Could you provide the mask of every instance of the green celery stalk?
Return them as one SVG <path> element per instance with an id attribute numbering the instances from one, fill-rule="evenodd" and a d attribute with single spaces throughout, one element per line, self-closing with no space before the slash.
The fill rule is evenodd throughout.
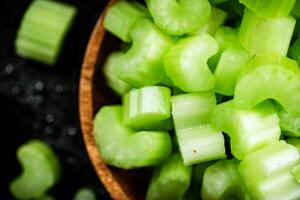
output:
<path id="1" fill-rule="evenodd" d="M 280 124 L 281 130 L 282 130 L 284 135 L 292 137 L 300 137 L 300 117 L 296 117 L 286 112 L 284 109 L 280 108 L 279 112 L 278 110 L 278 115 L 280 120 Z"/>
<path id="2" fill-rule="evenodd" d="M 181 156 L 178 153 L 171 156 L 160 165 L 155 168 L 150 183 L 146 196 L 146 200 L 180 200 L 189 187 L 191 181 L 192 175 L 192 167 L 183 165 Z"/>

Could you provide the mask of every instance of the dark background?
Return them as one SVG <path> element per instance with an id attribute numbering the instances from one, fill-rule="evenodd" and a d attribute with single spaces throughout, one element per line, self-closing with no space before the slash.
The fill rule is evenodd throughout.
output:
<path id="1" fill-rule="evenodd" d="M 0 4 L 0 105 L 1 145 L 0 200 L 13 199 L 9 194 L 8 183 L 17 175 L 22 171 L 16 159 L 15 153 L 18 146 L 33 138 L 38 138 L 43 140 L 52 146 L 59 157 L 63 167 L 62 176 L 60 182 L 48 193 L 58 200 L 67 200 L 72 199 L 75 191 L 81 187 L 85 186 L 93 188 L 97 195 L 98 199 L 109 199 L 108 195 L 98 179 L 89 161 L 82 142 L 78 111 L 78 87 L 81 65 L 88 40 L 94 25 L 104 6 L 107 0 L 59 0 L 75 5 L 78 9 L 78 13 L 73 26 L 67 37 L 61 54 L 56 67 L 50 67 L 21 58 L 15 55 L 14 50 L 14 40 L 23 14 L 31 1 L 9 0 L 3 0 Z"/>

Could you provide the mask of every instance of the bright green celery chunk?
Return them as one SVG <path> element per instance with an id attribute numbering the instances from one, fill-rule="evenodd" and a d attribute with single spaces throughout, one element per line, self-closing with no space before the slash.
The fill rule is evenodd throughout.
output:
<path id="1" fill-rule="evenodd" d="M 120 79 L 117 74 L 120 67 L 120 63 L 122 59 L 123 53 L 121 52 L 114 52 L 108 57 L 104 65 L 103 70 L 105 75 L 106 81 L 109 87 L 116 93 L 121 96 L 125 94 L 130 91 L 131 87 L 128 83 Z"/>
<path id="2" fill-rule="evenodd" d="M 270 101 L 266 101 L 251 109 L 240 109 L 235 107 L 233 100 L 217 105 L 212 112 L 211 117 L 211 122 L 212 126 L 219 130 L 226 132 L 230 136 L 231 140 L 231 152 L 237 159 L 241 160 L 247 155 L 252 152 L 268 145 L 275 143 L 279 140 L 281 132 L 279 125 L 279 121 L 276 110 L 273 105 Z"/>
<path id="3" fill-rule="evenodd" d="M 252 59 L 242 71 L 237 81 L 234 97 L 235 105 L 241 108 L 251 108 L 265 100 L 270 98 L 276 100 L 286 111 L 294 116 L 300 116 L 300 71 L 297 63 L 293 60 L 273 54 L 269 54 L 265 56 L 257 56 Z"/>
<path id="4" fill-rule="evenodd" d="M 215 96 L 213 92 L 204 92 L 200 93 L 194 93 L 177 95 L 172 97 L 171 100 L 172 114 L 175 127 L 176 130 L 184 129 L 209 123 L 209 115 L 212 110 L 216 105 L 216 100 Z"/>
<path id="5" fill-rule="evenodd" d="M 244 160 L 240 163 L 239 170 L 244 182 L 249 190 L 250 191 L 255 191 L 258 186 L 264 185 L 264 181 L 268 182 L 268 178 L 271 182 L 274 177 L 275 177 L 285 172 L 289 172 L 295 165 L 299 163 L 299 153 L 295 147 L 289 144 L 284 141 L 280 141 L 275 144 L 270 145 L 256 151 L 252 153 L 247 155 Z"/>
<path id="6" fill-rule="evenodd" d="M 195 92 L 208 91 L 214 88 L 215 83 L 215 79 L 207 64 L 207 60 L 218 52 L 218 45 L 214 38 L 207 34 L 202 34 L 204 35 L 190 37 L 182 39 L 176 44 L 169 49 L 164 58 L 164 65 L 166 72 L 168 76 L 177 87 L 186 92 Z"/>
<path id="7" fill-rule="evenodd" d="M 54 65 L 59 55 L 62 45 L 64 39 L 71 25 L 76 13 L 76 9 L 72 6 L 54 1 L 43 1 L 35 0 L 29 7 L 24 16 L 17 34 L 17 38 L 15 42 L 16 47 L 16 51 L 18 55 L 38 61 L 50 65 Z"/>
<path id="8" fill-rule="evenodd" d="M 148 14 L 145 9 L 143 5 L 142 5 L 137 2 L 120 1 L 111 6 L 108 10 L 104 19 L 104 26 L 106 30 L 107 30 L 116 36 L 120 39 L 125 42 L 130 42 L 132 41 L 132 37 L 130 34 L 131 30 L 136 22 L 140 19 L 143 18 L 149 18 Z"/>
<path id="9" fill-rule="evenodd" d="M 124 123 L 127 125 L 139 130 L 162 130 L 165 128 L 173 128 L 171 127 L 162 127 L 167 123 L 166 120 L 170 120 L 171 114 L 171 105 L 170 101 L 171 95 L 171 91 L 169 88 L 161 86 L 148 86 L 138 89 L 133 89 L 123 97 L 124 117 Z"/>
<path id="10" fill-rule="evenodd" d="M 219 49 L 216 55 L 209 59 L 209 65 L 212 70 L 213 71 L 214 71 L 218 63 L 221 56 L 225 50 L 233 48 L 234 49 L 241 49 L 242 47 L 238 39 L 238 34 L 237 30 L 230 27 L 224 26 L 222 26 L 217 29 L 215 34 L 215 38 L 219 46 Z"/>
<path id="11" fill-rule="evenodd" d="M 188 189 L 191 181 L 192 175 L 192 166 L 184 166 L 180 154 L 176 153 L 163 162 L 160 166 L 157 166 L 154 170 L 146 196 L 146 200 L 180 200 Z"/>
<path id="12" fill-rule="evenodd" d="M 233 199 L 246 200 L 250 200 L 250 196 L 246 191 L 241 179 L 239 175 L 238 169 L 239 163 L 236 159 L 229 160 L 223 159 L 208 167 L 205 171 L 203 179 L 203 185 L 201 191 L 201 196 L 203 200 L 224 200 Z"/>
<path id="13" fill-rule="evenodd" d="M 60 164 L 58 159 L 55 154 L 49 146 L 43 142 L 38 140 L 31 140 L 18 148 L 17 153 L 17 157 L 23 169 L 23 173 L 10 183 L 10 188 L 11 192 L 15 198 L 20 199 L 28 199 L 37 198 L 43 195 L 57 182 L 60 177 Z"/>
<path id="14" fill-rule="evenodd" d="M 117 167 L 127 169 L 157 165 L 167 158 L 171 152 L 171 140 L 169 135 L 167 132 L 157 131 L 143 131 L 137 132 L 122 124 L 122 115 L 123 111 L 121 106 L 105 106 L 100 109 L 94 120 L 94 136 L 102 159 L 108 164 Z"/>
<path id="15" fill-rule="evenodd" d="M 237 78 L 241 69 L 245 67 L 246 64 L 249 59 L 249 55 L 244 49 L 240 48 L 230 48 L 232 49 L 225 50 L 221 56 L 218 64 L 214 73 L 216 80 L 215 91 L 219 93 L 224 95 L 231 96 L 234 94 L 234 91 L 236 83 Z"/>
<path id="16" fill-rule="evenodd" d="M 205 24 L 209 18 L 211 12 L 211 8 L 210 3 L 206 0 L 183 0 L 185 1 L 167 0 L 162 1 L 160 0 L 146 0 L 149 10 L 153 17 L 153 19 L 156 25 L 167 34 L 172 35 L 181 35 L 195 31 Z"/>
<path id="17" fill-rule="evenodd" d="M 280 124 L 281 130 L 282 130 L 284 135 L 294 137 L 300 137 L 300 117 L 295 117 L 292 115 L 288 113 L 283 109 L 280 109 L 280 111 L 278 111 L 278 115 L 280 120 Z"/>
<path id="18" fill-rule="evenodd" d="M 298 65 L 300 64 L 300 38 L 298 38 L 293 44 L 290 49 L 290 52 L 289 52 L 292 59 L 296 61 L 297 61 Z"/>
<path id="19" fill-rule="evenodd" d="M 275 53 L 286 56 L 292 36 L 294 29 L 296 21 L 293 17 L 288 16 L 279 18 L 271 19 L 261 18 L 257 16 L 252 12 L 246 8 L 244 15 L 242 23 L 239 32 L 239 39 L 244 48 L 248 51 L 250 55 L 257 55 Z"/>
<path id="20" fill-rule="evenodd" d="M 300 186 L 296 181 L 293 176 L 290 172 L 286 171 L 287 172 L 280 173 L 279 175 L 270 177 L 270 178 L 265 180 L 261 183 L 251 190 L 251 195 L 253 198 L 251 199 L 268 200 L 295 200 L 300 199 Z M 255 174 L 252 175 L 255 176 Z"/>
<path id="21" fill-rule="evenodd" d="M 182 156 L 185 165 L 191 165 L 197 163 L 205 162 L 220 159 L 226 157 L 225 150 L 224 138 L 222 132 L 216 130 L 212 128 L 209 124 L 202 125 L 178 130 L 176 128 L 176 134 L 178 141 L 180 152 Z M 176 120 L 175 123 L 176 125 Z"/>
<path id="22" fill-rule="evenodd" d="M 200 29 L 199 29 L 194 32 L 190 33 L 190 35 L 200 35 L 206 33 L 210 34 L 210 35 L 214 36 L 218 28 L 223 25 L 227 17 L 227 13 L 220 9 L 216 7 L 212 7 L 211 12 L 210 18 L 208 20 L 205 24 L 206 25 L 201 26 Z"/>
<path id="23" fill-rule="evenodd" d="M 290 138 L 286 139 L 286 141 L 287 143 L 292 145 L 297 148 L 297 149 L 300 153 L 300 138 Z"/>
<path id="24" fill-rule="evenodd" d="M 72 199 L 75 200 L 96 200 L 96 196 L 93 190 L 89 188 L 80 188 L 75 194 L 74 198 Z"/>
<path id="25" fill-rule="evenodd" d="M 118 72 L 118 76 L 123 80 L 127 82 L 133 86 L 140 87 L 165 82 L 167 78 L 164 70 L 163 63 L 163 57 L 168 49 L 174 43 L 171 37 L 166 35 L 157 28 L 150 20 L 146 19 L 141 19 L 136 22 L 131 31 L 131 34 L 133 42 L 132 46 L 123 57 L 121 62 L 120 69 Z"/>
<path id="26" fill-rule="evenodd" d="M 273 18 L 284 17 L 288 15 L 293 8 L 294 4 L 295 4 L 296 0 L 240 0 L 240 2 L 253 12 L 260 17 L 269 18 Z"/>

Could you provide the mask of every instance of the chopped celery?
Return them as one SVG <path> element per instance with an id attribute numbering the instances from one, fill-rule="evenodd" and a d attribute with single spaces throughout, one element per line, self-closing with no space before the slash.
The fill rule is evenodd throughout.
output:
<path id="1" fill-rule="evenodd" d="M 186 92 L 195 92 L 208 91 L 214 88 L 215 83 L 215 79 L 213 75 L 208 66 L 207 61 L 210 57 L 216 54 L 218 50 L 218 45 L 214 38 L 207 34 L 202 34 L 204 35 L 190 37 L 182 39 L 176 44 L 170 48 L 164 58 L 164 65 L 166 72 L 168 76 L 177 87 Z"/>
<path id="2" fill-rule="evenodd" d="M 257 16 L 252 12 L 246 8 L 244 15 L 242 23 L 239 32 L 239 39 L 241 43 L 249 53 L 251 55 L 257 55 L 275 53 L 286 56 L 295 26 L 296 20 L 290 16 L 272 19 L 261 18 Z"/>
<path id="3" fill-rule="evenodd" d="M 212 7 L 211 12 L 211 13 L 210 17 L 206 23 L 194 32 L 190 33 L 190 35 L 200 35 L 206 33 L 210 34 L 210 35 L 214 36 L 218 28 L 223 25 L 226 19 L 227 15 L 227 13 L 220 9 L 216 7 Z"/>
<path id="4" fill-rule="evenodd" d="M 250 198 L 249 194 L 247 193 L 239 175 L 238 168 L 239 162 L 234 159 L 231 160 L 223 159 L 208 167 L 205 171 L 203 179 L 203 185 L 201 191 L 201 196 L 203 200 L 225 200 L 232 199 L 245 200 L 249 200 Z"/>
<path id="5" fill-rule="evenodd" d="M 292 145 L 297 148 L 297 149 L 300 153 L 300 138 L 290 138 L 286 139 L 286 141 L 287 143 Z"/>
<path id="6" fill-rule="evenodd" d="M 295 167 L 293 167 L 292 171 L 292 175 L 293 175 L 298 184 L 300 184 L 300 164 L 296 165 Z"/>
<path id="7" fill-rule="evenodd" d="M 131 30 L 136 22 L 140 19 L 143 18 L 147 18 L 149 17 L 143 5 L 137 2 L 120 1 L 111 6 L 108 10 L 104 19 L 104 26 L 106 30 L 107 30 L 125 42 L 130 42 L 132 39 L 130 34 Z"/>
<path id="8" fill-rule="evenodd" d="M 122 80 L 117 76 L 117 71 L 119 70 L 120 66 L 120 64 L 119 63 L 122 58 L 123 54 L 122 52 L 114 52 L 116 53 L 112 53 L 107 59 L 105 64 L 104 65 L 103 70 L 105 75 L 106 81 L 109 87 L 120 96 L 126 94 L 129 90 L 130 92 L 131 87 L 129 84 Z"/>
<path id="9" fill-rule="evenodd" d="M 178 153 L 173 155 L 166 160 L 159 166 L 157 166 L 154 170 L 146 196 L 146 200 L 180 200 L 189 187 L 192 175 L 192 167 L 183 165 L 181 156 Z"/>
<path id="10" fill-rule="evenodd" d="M 291 58 L 295 60 L 295 62 L 296 60 L 299 66 L 300 62 L 300 38 L 298 38 L 293 44 L 290 49 L 290 52 L 289 52 L 291 56 Z"/>
<path id="11" fill-rule="evenodd" d="M 269 54 L 265 56 L 257 56 L 252 59 L 242 71 L 237 82 L 234 96 L 235 106 L 242 108 L 251 108 L 263 101 L 270 98 L 275 100 L 289 113 L 295 116 L 300 116 L 300 71 L 297 63 L 293 60 L 273 54 Z"/>
<path id="12" fill-rule="evenodd" d="M 130 85 L 138 87 L 156 84 L 161 83 L 166 80 L 166 76 L 163 65 L 163 57 L 168 49 L 174 43 L 171 37 L 166 35 L 157 28 L 150 20 L 146 19 L 141 19 L 136 22 L 131 31 L 131 34 L 133 42 L 132 46 L 126 53 L 123 57 L 121 62 L 120 69 L 118 72 L 118 76 L 123 80 L 129 83 Z"/>
<path id="13" fill-rule="evenodd" d="M 161 129 L 166 120 L 170 118 L 171 114 L 171 104 L 170 106 L 171 91 L 169 88 L 160 86 L 148 86 L 138 89 L 133 89 L 123 97 L 123 107 L 124 107 L 123 111 L 124 115 L 123 114 L 124 120 L 123 118 L 125 124 L 139 130 L 157 130 Z"/>
<path id="14" fill-rule="evenodd" d="M 226 158 L 224 140 L 223 133 L 214 129 L 208 124 L 203 125 L 177 130 L 176 128 L 176 133 L 179 145 L 180 152 L 182 156 L 184 164 L 187 165 L 215 160 L 217 159 Z M 175 123 L 176 125 L 176 120 Z"/>
<path id="15" fill-rule="evenodd" d="M 299 163 L 299 153 L 295 147 L 289 144 L 284 141 L 280 141 L 275 144 L 270 145 L 256 151 L 252 153 L 247 155 L 240 165 L 239 170 L 244 182 L 250 191 L 254 190 L 258 186 L 264 185 L 263 182 L 269 179 L 272 181 L 272 178 L 277 176 L 285 172 L 289 172 L 295 165 Z"/>
<path id="16" fill-rule="evenodd" d="M 280 111 L 278 111 L 278 115 L 280 120 L 280 125 L 282 132 L 283 130 L 284 135 L 294 137 L 300 137 L 300 117 L 295 117 L 292 115 L 288 113 L 283 109 L 280 109 Z"/>
<path id="17" fill-rule="evenodd" d="M 99 150 L 101 154 L 101 158 L 108 164 L 117 167 L 128 169 L 139 167 L 151 166 L 159 164 L 169 156 L 171 152 L 171 140 L 169 135 L 167 132 L 155 131 L 146 131 L 136 132 L 122 124 L 122 106 L 105 106 L 100 109 L 94 120 L 94 136 Z"/>
<path id="18" fill-rule="evenodd" d="M 209 123 L 209 115 L 212 110 L 216 105 L 216 101 L 215 96 L 213 92 L 204 92 L 200 93 L 192 93 L 179 95 L 171 97 L 172 110 L 172 114 L 174 122 L 175 128 L 177 130 L 188 128 L 205 124 Z"/>
<path id="19" fill-rule="evenodd" d="M 238 75 L 241 70 L 246 64 L 249 59 L 249 55 L 244 49 L 240 48 L 231 48 L 229 49 L 224 51 L 224 52 L 221 56 L 218 64 L 214 73 L 216 80 L 215 91 L 221 94 L 229 96 L 233 96 L 236 83 L 236 82 Z"/>
<path id="20" fill-rule="evenodd" d="M 75 200 L 96 200 L 96 196 L 93 190 L 89 188 L 80 188 L 75 194 L 74 198 L 72 199 Z"/>
<path id="21" fill-rule="evenodd" d="M 163 0 L 165 1 L 157 0 L 146 0 L 149 10 L 153 17 L 155 24 L 162 30 L 166 33 L 170 35 L 181 35 L 195 31 L 205 24 L 208 19 L 210 15 L 211 9 L 210 3 L 206 0 L 187 0 L 183 1 L 173 0 Z"/>
<path id="22" fill-rule="evenodd" d="M 53 65 L 55 64 L 60 52 L 64 38 L 70 27 L 74 18 L 76 13 L 76 9 L 72 6 L 62 3 L 54 1 L 45 1 L 34 0 L 24 15 L 19 29 L 17 35 L 16 42 L 15 40 L 16 51 L 18 55 L 44 63 L 49 65 Z"/>
<path id="23" fill-rule="evenodd" d="M 240 109 L 235 107 L 233 100 L 217 105 L 213 111 L 211 115 L 211 122 L 212 126 L 219 130 L 223 131 L 229 134 L 231 141 L 231 153 L 237 158 L 241 160 L 248 154 L 265 146 L 275 143 L 279 140 L 281 132 L 279 125 L 279 121 L 276 110 L 271 102 L 267 101 L 251 109 Z"/>
<path id="24" fill-rule="evenodd" d="M 49 146 L 43 142 L 38 140 L 31 140 L 18 148 L 17 153 L 17 157 L 23 169 L 23 173 L 10 183 L 10 189 L 14 197 L 18 199 L 28 199 L 37 198 L 43 195 L 57 182 L 60 177 L 60 164 L 58 159 L 55 154 Z"/>
<path id="25" fill-rule="evenodd" d="M 284 17 L 288 15 L 293 8 L 294 4 L 295 4 L 296 0 L 240 0 L 240 2 L 257 15 L 261 17 L 268 18 L 273 18 Z"/>

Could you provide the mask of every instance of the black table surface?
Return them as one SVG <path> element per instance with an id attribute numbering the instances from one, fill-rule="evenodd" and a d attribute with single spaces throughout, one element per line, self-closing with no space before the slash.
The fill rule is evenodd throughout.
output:
<path id="1" fill-rule="evenodd" d="M 82 139 L 78 111 L 78 88 L 81 65 L 88 40 L 94 25 L 103 8 L 107 0 L 60 0 L 76 6 L 78 9 L 78 13 L 71 30 L 67 36 L 60 57 L 56 66 L 51 67 L 28 60 L 15 55 L 14 42 L 19 25 L 25 10 L 31 1 L 9 0 L 3 0 L 0 4 L 0 98 L 1 152 L 0 199 L 6 200 L 13 199 L 9 192 L 8 187 L 10 181 L 21 172 L 21 168 L 18 163 L 15 155 L 17 147 L 24 143 L 30 139 L 35 138 L 42 139 L 52 146 L 59 157 L 63 167 L 62 177 L 58 184 L 48 192 L 58 200 L 67 200 L 72 199 L 76 190 L 82 187 L 91 187 L 97 194 L 97 199 L 109 199 L 109 196 L 98 179 L 87 156 Z"/>

